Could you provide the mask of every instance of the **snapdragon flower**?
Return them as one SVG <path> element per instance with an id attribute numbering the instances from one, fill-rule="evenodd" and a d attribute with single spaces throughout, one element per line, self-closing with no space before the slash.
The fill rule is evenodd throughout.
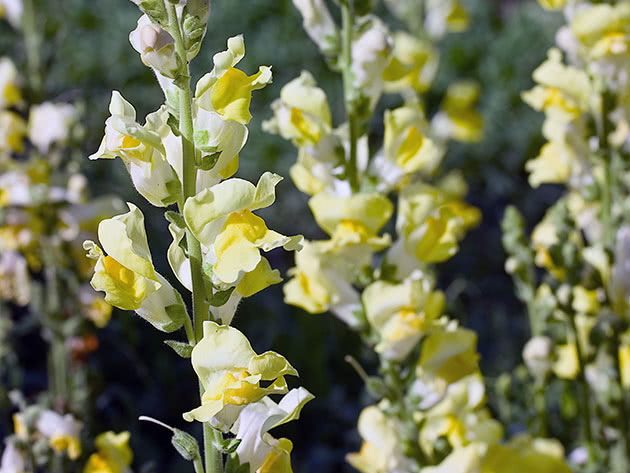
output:
<path id="1" fill-rule="evenodd" d="M 303 26 L 310 38 L 315 42 L 322 52 L 326 53 L 333 50 L 338 43 L 339 39 L 339 32 L 337 27 L 324 0 L 293 0 L 293 4 L 300 12 L 303 18 Z"/>
<path id="2" fill-rule="evenodd" d="M 443 436 L 447 438 L 451 446 L 456 450 L 472 443 L 478 443 L 486 445 L 492 445 L 500 443 L 503 437 L 503 427 L 499 422 L 491 417 L 490 412 L 485 406 L 485 389 L 483 379 L 479 373 L 474 373 L 459 380 L 449 385 L 442 399 L 425 412 L 419 411 L 415 414 L 416 421 L 422 425 L 419 437 L 420 444 L 425 452 L 430 455 L 434 454 L 433 448 L 438 438 Z"/>
<path id="3" fill-rule="evenodd" d="M 97 436 L 95 440 L 95 445 L 97 449 L 96 453 L 91 454 L 84 468 L 83 473 L 125 473 L 131 464 L 133 459 L 133 453 L 129 445 L 130 436 L 129 432 L 121 432 L 117 434 L 111 431 L 107 431 Z"/>
<path id="4" fill-rule="evenodd" d="M 387 407 L 387 402 L 383 401 L 381 406 L 372 405 L 363 409 L 358 419 L 358 429 L 363 441 L 360 451 L 356 453 L 351 453 L 346 456 L 347 462 L 362 473 L 384 473 L 402 471 L 409 471 L 413 461 L 404 456 L 401 447 L 401 431 L 403 427 L 398 419 L 385 415 L 382 409 Z"/>
<path id="5" fill-rule="evenodd" d="M 326 94 L 317 84 L 311 73 L 303 70 L 300 76 L 286 84 L 281 90 L 280 98 L 275 100 L 271 106 L 275 117 L 263 123 L 263 129 L 269 132 L 276 133 L 286 139 L 292 140 L 296 146 L 309 145 L 315 145 L 324 137 L 329 134 L 332 128 L 332 121 L 330 109 Z"/>
<path id="6" fill-rule="evenodd" d="M 240 442 L 236 450 L 241 464 L 249 463 L 250 473 L 292 473 L 290 458 L 292 447 L 291 441 L 285 438 L 275 439 L 268 432 L 272 429 L 298 418 L 304 405 L 314 398 L 305 388 L 296 388 L 287 393 L 279 403 L 275 403 L 268 397 L 264 397 L 260 401 L 249 404 L 242 409 L 230 430 Z"/>
<path id="7" fill-rule="evenodd" d="M 473 373 L 477 372 L 479 355 L 476 350 L 477 336 L 472 330 L 454 327 L 447 330 L 437 330 L 428 335 L 424 341 L 416 369 L 419 377 L 425 376 L 434 378 L 443 382 L 445 386 L 455 382 Z"/>
<path id="8" fill-rule="evenodd" d="M 192 421 L 209 422 L 227 406 L 243 406 L 259 401 L 269 394 L 285 394 L 288 390 L 285 375 L 297 376 L 297 372 L 283 356 L 271 351 L 258 355 L 253 350 L 247 338 L 235 328 L 205 320 L 203 327 L 203 337 L 193 349 L 191 359 L 193 367 L 199 378 L 203 388 L 202 402 L 201 406 L 183 415 L 185 420 Z M 266 388 L 260 385 L 261 380 L 271 382 Z"/>
<path id="9" fill-rule="evenodd" d="M 21 103 L 22 99 L 21 86 L 21 79 L 15 65 L 11 59 L 7 57 L 0 57 L 0 109 L 4 109 Z"/>
<path id="10" fill-rule="evenodd" d="M 406 186 L 400 194 L 399 203 L 399 209 L 396 226 L 406 251 L 416 257 L 419 262 L 438 262 L 447 260 L 458 251 L 458 242 L 464 235 L 467 230 L 477 225 L 481 217 L 479 210 L 463 201 L 458 193 L 454 194 L 420 183 Z M 398 256 L 392 253 L 392 260 L 399 260 Z"/>
<path id="11" fill-rule="evenodd" d="M 417 38 L 403 31 L 393 33 L 393 48 L 390 61 L 383 73 L 385 91 L 405 93 L 410 90 L 419 93 L 427 91 L 434 79 L 439 65 L 439 53 L 429 41 Z"/>
<path id="12" fill-rule="evenodd" d="M 28 471 L 25 456 L 16 444 L 15 439 L 9 437 L 5 439 L 5 447 L 0 460 L 0 473 L 28 473 Z"/>
<path id="13" fill-rule="evenodd" d="M 119 92 L 114 91 L 110 104 L 110 111 L 111 115 L 106 122 L 105 135 L 97 152 L 90 156 L 90 159 L 113 159 L 120 156 L 127 168 L 134 184 L 139 193 L 155 206 L 161 207 L 169 205 L 175 202 L 180 198 L 181 190 L 181 184 L 174 170 L 167 159 L 166 152 L 161 135 L 167 127 L 165 113 L 162 109 L 148 116 L 144 126 L 139 125 L 136 121 L 136 112 L 133 106 L 122 97 Z"/>
<path id="14" fill-rule="evenodd" d="M 28 135 L 29 139 L 37 148 L 43 154 L 47 154 L 52 144 L 63 144 L 68 140 L 71 126 L 75 121 L 77 117 L 77 112 L 74 106 L 70 104 L 55 104 L 50 102 L 46 102 L 39 105 L 35 105 L 30 108 L 28 126 Z"/>
<path id="15" fill-rule="evenodd" d="M 147 240 L 143 214 L 135 205 L 128 204 L 130 212 L 100 222 L 97 234 L 105 252 L 92 241 L 85 241 L 84 246 L 90 257 L 97 260 L 91 284 L 96 290 L 105 292 L 105 302 L 125 310 L 133 310 L 159 330 L 169 332 L 179 329 L 183 324 L 186 310 L 182 298 L 166 279 L 155 271 Z"/>
<path id="16" fill-rule="evenodd" d="M 439 291 L 432 292 L 429 280 L 407 280 L 400 284 L 394 284 L 383 281 L 377 281 L 368 286 L 362 294 L 362 301 L 365 308 L 367 320 L 380 335 L 380 342 L 376 345 L 375 349 L 384 359 L 401 361 L 407 357 L 423 335 L 429 331 L 434 320 L 441 315 L 444 305 L 444 294 Z"/>
<path id="17" fill-rule="evenodd" d="M 63 415 L 51 410 L 44 410 L 39 415 L 36 423 L 37 431 L 47 439 L 50 446 L 58 453 L 67 452 L 69 459 L 76 460 L 81 454 L 80 431 L 83 425 L 70 414 Z"/>
<path id="18" fill-rule="evenodd" d="M 212 275 L 218 284 L 236 285 L 245 274 L 253 271 L 261 265 L 263 260 L 260 250 L 267 251 L 279 247 L 291 250 L 300 248 L 302 236 L 287 237 L 268 229 L 263 219 L 255 215 L 253 211 L 270 206 L 275 201 L 275 187 L 281 180 L 280 176 L 268 172 L 262 175 L 256 187 L 246 180 L 234 178 L 222 182 L 188 199 L 184 207 L 184 216 L 188 226 L 199 241 L 205 246 L 212 265 Z"/>
<path id="19" fill-rule="evenodd" d="M 0 18 L 6 18 L 11 25 L 16 29 L 20 29 L 22 25 L 22 17 L 24 8 L 22 0 L 0 0 Z"/>
<path id="20" fill-rule="evenodd" d="M 478 100 L 480 91 L 477 83 L 473 81 L 460 81 L 450 85 L 440 111 L 432 120 L 432 126 L 438 136 L 445 138 L 451 138 L 458 141 L 474 143 L 480 141 L 483 136 L 483 119 L 480 113 L 474 107 Z"/>
<path id="21" fill-rule="evenodd" d="M 21 153 L 24 149 L 24 138 L 27 132 L 27 124 L 19 115 L 11 111 L 3 110 L 0 113 L 0 153 L 12 153 L 10 152 Z"/>

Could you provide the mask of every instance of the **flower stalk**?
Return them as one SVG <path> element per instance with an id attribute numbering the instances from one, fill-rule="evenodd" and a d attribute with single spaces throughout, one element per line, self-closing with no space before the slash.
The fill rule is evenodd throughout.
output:
<path id="1" fill-rule="evenodd" d="M 346 172 L 351 189 L 355 193 L 359 191 L 360 185 L 357 164 L 357 144 L 360 132 L 359 128 L 360 124 L 357 112 L 357 92 L 354 85 L 354 77 L 352 69 L 352 49 L 355 18 L 353 0 L 345 0 L 341 2 L 342 20 L 342 55 L 343 67 L 342 71 L 343 77 L 344 99 L 349 131 L 349 152 L 346 164 Z"/>
<path id="2" fill-rule="evenodd" d="M 186 50 L 183 36 L 176 10 L 175 4 L 166 1 L 170 32 L 175 41 L 175 50 L 185 68 L 182 72 L 186 77 L 179 89 L 179 117 L 180 131 L 182 136 L 183 162 L 182 191 L 183 201 L 179 203 L 180 212 L 183 212 L 183 203 L 187 198 L 195 196 L 197 169 L 195 161 L 195 149 L 193 141 L 192 97 Z M 206 294 L 206 288 L 203 276 L 201 246 L 189 228 L 186 228 L 186 238 L 190 263 L 192 286 L 194 333 L 190 330 L 190 318 L 185 324 L 186 332 L 189 339 L 189 343 L 194 346 L 203 336 L 203 322 L 209 318 L 209 306 Z M 218 473 L 223 472 L 222 455 L 214 446 L 214 442 L 222 437 L 221 433 L 214 431 L 206 421 L 203 426 L 205 469 L 206 473 Z M 199 466 L 200 459 L 195 459 L 194 465 L 195 471 L 199 473 Z M 200 383 L 200 394 L 203 394 L 203 388 Z"/>

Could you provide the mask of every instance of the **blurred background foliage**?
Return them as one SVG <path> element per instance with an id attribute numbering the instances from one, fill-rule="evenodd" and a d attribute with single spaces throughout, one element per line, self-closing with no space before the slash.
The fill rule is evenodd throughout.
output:
<path id="1" fill-rule="evenodd" d="M 562 18 L 543 11 L 535 1 L 466 0 L 473 21 L 469 31 L 448 36 L 441 42 L 442 58 L 438 78 L 427 100 L 428 109 L 437 108 L 448 84 L 457 78 L 476 78 L 482 86 L 481 110 L 486 120 L 485 139 L 477 145 L 451 145 L 445 166 L 462 169 L 470 187 L 469 201 L 483 210 L 483 224 L 466 238 L 458 255 L 442 267 L 440 284 L 448 293 L 451 313 L 478 333 L 483 370 L 490 380 L 520 363 L 520 351 L 528 336 L 526 319 L 503 267 L 505 258 L 500 241 L 500 221 L 506 205 L 513 204 L 521 209 L 532 226 L 558 194 L 553 187 L 531 190 L 522 166 L 544 144 L 540 132 L 542 117 L 522 103 L 519 92 L 532 87 L 531 72 L 543 59 Z M 164 256 L 171 237 L 158 210 L 150 208 L 136 195 L 121 161 L 87 162 L 87 157 L 100 143 L 111 89 L 120 90 L 143 117 L 161 104 L 161 91 L 126 39 L 138 19 L 137 7 L 125 0 L 51 0 L 41 3 L 46 20 L 45 54 L 47 99 L 73 100 L 85 104 L 85 169 L 94 195 L 114 193 L 141 206 L 147 218 L 148 233 L 158 271 L 170 275 Z M 365 401 L 360 379 L 342 359 L 348 353 L 370 364 L 370 353 L 364 352 L 357 337 L 332 316 L 312 316 L 282 303 L 282 286 L 275 286 L 241 304 L 234 324 L 248 334 L 256 350 L 274 349 L 284 354 L 300 372 L 303 384 L 317 396 L 305 410 L 302 420 L 277 433 L 294 439 L 294 472 L 351 471 L 343 459 L 345 453 L 359 448 L 356 420 Z M 100 348 L 88 359 L 95 431 L 130 429 L 138 466 L 153 462 L 148 471 L 183 471 L 188 468 L 170 447 L 167 432 L 137 421 L 138 414 L 153 416 L 178 427 L 197 428 L 182 421 L 180 413 L 197 404 L 198 392 L 187 361 L 178 359 L 162 343 L 164 336 L 144 326 L 142 319 L 120 311 L 100 334 Z M 213 10 L 203 50 L 195 63 L 194 80 L 211 68 L 213 53 L 224 49 L 227 37 L 245 33 L 247 54 L 241 66 L 250 74 L 260 64 L 273 65 L 274 83 L 254 96 L 249 141 L 241 155 L 240 177 L 255 179 L 266 169 L 286 176 L 296 157 L 293 147 L 283 139 L 262 133 L 261 122 L 270 116 L 269 106 L 284 84 L 308 68 L 328 93 L 334 115 L 341 118 L 343 103 L 340 77 L 330 72 L 302 28 L 301 19 L 290 0 L 249 0 L 245 2 L 213 0 Z M 278 200 L 265 217 L 271 227 L 285 234 L 303 233 L 307 238 L 320 238 L 304 197 L 287 178 L 278 188 Z M 34 336 L 13 342 L 21 363 L 25 366 L 25 390 L 28 395 L 45 389 L 44 344 Z M 0 28 L 0 53 L 24 61 L 23 47 L 9 27 Z M 291 265 L 291 255 L 281 252 L 271 253 L 271 263 L 284 273 Z M 375 120 L 372 127 L 374 141 L 382 140 L 382 120 Z M 7 429 L 10 411 L 4 409 L 0 429 Z"/>

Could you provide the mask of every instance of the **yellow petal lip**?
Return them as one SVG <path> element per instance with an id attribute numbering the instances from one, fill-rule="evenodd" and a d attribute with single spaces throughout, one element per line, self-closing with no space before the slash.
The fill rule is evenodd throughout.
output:
<path id="1" fill-rule="evenodd" d="M 197 420 L 203 422 L 209 421 L 227 405 L 244 405 L 256 402 L 268 395 L 286 393 L 288 389 L 284 376 L 298 374 L 285 358 L 274 352 L 267 352 L 257 356 L 247 339 L 238 329 L 225 325 L 221 326 L 208 320 L 204 324 L 204 337 L 193 349 L 191 361 L 204 389 L 201 406 L 184 414 L 184 419 L 188 421 Z M 260 381 L 272 381 L 268 387 L 260 387 Z"/>

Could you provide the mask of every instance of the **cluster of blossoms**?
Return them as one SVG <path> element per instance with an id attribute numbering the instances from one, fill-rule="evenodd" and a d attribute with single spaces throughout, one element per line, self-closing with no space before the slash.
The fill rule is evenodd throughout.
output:
<path id="1" fill-rule="evenodd" d="M 113 92 L 102 145 L 90 159 L 121 158 L 138 192 L 153 206 L 164 208 L 173 240 L 166 255 L 178 283 L 192 293 L 193 307 L 192 319 L 180 292 L 154 268 L 142 211 L 129 202 L 129 212 L 101 221 L 98 227 L 99 243 L 87 241 L 83 245 L 96 264 L 91 283 L 95 290 L 104 291 L 107 303 L 125 310 L 132 310 L 160 331 L 169 333 L 185 328 L 187 343 L 172 340 L 167 342 L 179 355 L 190 359 L 201 386 L 201 405 L 183 414 L 184 420 L 203 422 L 205 454 L 201 452 L 194 437 L 174 428 L 174 444 L 185 458 L 193 462 L 196 471 L 223 471 L 223 458 L 226 454 L 227 468 L 240 468 L 253 472 L 289 472 L 292 444 L 287 438 L 275 439 L 268 431 L 299 416 L 300 410 L 313 396 L 303 388 L 289 389 L 285 378 L 298 373 L 284 357 L 274 352 L 255 353 L 245 335 L 230 325 L 240 301 L 282 280 L 263 254 L 279 247 L 294 251 L 302 247 L 302 236 L 285 236 L 269 229 L 255 211 L 273 205 L 276 187 L 282 177 L 266 171 L 256 185 L 234 176 L 239 166 L 239 154 L 247 141 L 252 93 L 271 82 L 271 67 L 262 66 L 252 76 L 235 67 L 246 55 L 243 36 L 228 38 L 226 50 L 213 56 L 213 69 L 198 81 L 193 95 L 187 65 L 198 54 L 209 16 L 209 1 L 135 1 L 143 13 L 129 39 L 144 63 L 153 70 L 165 95 L 165 104 L 139 124 L 134 107 L 117 92 Z M 272 395 L 284 395 L 278 403 Z M 172 204 L 178 210 L 167 210 Z"/>
<path id="2" fill-rule="evenodd" d="M 508 209 L 504 222 L 504 244 L 509 256 L 505 267 L 515 280 L 518 295 L 526 303 L 530 319 L 532 337 L 524 348 L 523 357 L 539 396 L 537 425 L 540 431 L 554 434 L 577 424 L 581 426 L 582 438 L 568 446 L 574 449 L 570 458 L 579 471 L 626 471 L 630 462 L 630 447 L 628 439 L 627 389 L 630 385 L 630 335 L 628 331 L 630 275 L 628 271 L 630 248 L 628 165 L 630 134 L 628 65 L 630 61 L 630 2 L 541 1 L 540 5 L 549 10 L 563 10 L 566 22 L 556 33 L 556 46 L 549 50 L 547 59 L 533 72 L 535 86 L 523 94 L 523 100 L 536 110 L 544 113 L 543 134 L 547 141 L 537 156 L 526 163 L 530 185 L 553 184 L 562 186 L 564 193 L 535 227 L 530 237 L 526 236 L 523 220 L 515 209 Z M 565 418 L 556 424 L 548 422 L 547 411 L 557 408 L 545 391 L 562 391 L 560 410 Z M 537 268 L 545 270 L 542 279 Z"/>
<path id="3" fill-rule="evenodd" d="M 449 139 L 475 143 L 482 138 L 483 119 L 474 108 L 479 95 L 478 85 L 466 80 L 451 85 L 438 111 L 429 119 L 421 95 L 429 89 L 438 67 L 439 55 L 434 39 L 449 31 L 461 31 L 469 20 L 459 1 L 426 2 L 425 18 L 409 27 L 424 30 L 423 35 L 391 30 L 371 12 L 371 2 L 339 1 L 344 25 L 339 29 L 322 0 L 293 0 L 304 18 L 304 27 L 334 68 L 343 74 L 347 122 L 334 128 L 327 96 L 310 73 L 305 71 L 282 88 L 280 98 L 271 105 L 275 116 L 264 124 L 265 129 L 293 142 L 298 149 L 298 158 L 290 173 L 295 185 L 310 197 L 309 206 L 319 226 L 330 236 L 328 240 L 306 241 L 296 256 L 291 280 L 284 286 L 285 300 L 313 314 L 331 312 L 359 334 L 379 355 L 379 376 L 369 376 L 351 359 L 377 403 L 364 408 L 357 424 L 363 443 L 359 452 L 347 455 L 347 461 L 362 473 L 421 472 L 425 473 L 523 471 L 568 472 L 563 448 L 557 441 L 520 435 L 503 444 L 503 428 L 487 409 L 484 382 L 479 370 L 476 334 L 445 315 L 445 295 L 435 287 L 435 265 L 456 255 L 460 239 L 481 220 L 480 211 L 464 201 L 468 188 L 459 171 L 445 172 L 440 168 Z M 402 105 L 384 112 L 383 145 L 373 153 L 369 148 L 367 124 L 383 92 L 400 94 Z M 393 2 L 390 7 L 405 20 L 418 19 L 416 2 Z M 382 231 L 396 210 L 395 239 Z"/>
<path id="4" fill-rule="evenodd" d="M 34 472 L 43 467 L 54 469 L 55 460 L 51 456 L 50 451 L 59 459 L 64 456 L 78 464 L 82 455 L 81 436 L 82 424 L 69 414 L 62 415 L 55 411 L 38 405 L 26 405 L 23 401 L 19 401 L 20 411 L 13 415 L 15 433 L 6 440 L 6 445 L 0 463 L 0 473 L 21 473 Z M 123 473 L 127 471 L 132 461 L 133 453 L 128 445 L 130 437 L 128 431 L 117 434 L 113 432 L 106 432 L 97 436 L 95 441 L 96 451 L 89 456 L 83 467 L 83 473 Z"/>
<path id="5" fill-rule="evenodd" d="M 82 241 L 94 233 L 99 220 L 114 213 L 120 206 L 116 199 L 106 198 L 90 201 L 87 195 L 87 178 L 80 173 L 74 148 L 82 133 L 78 124 L 79 108 L 69 103 L 40 102 L 35 98 L 42 93 L 30 78 L 26 79 L 9 57 L 0 57 L 0 299 L 3 306 L 24 308 L 14 318 L 3 312 L 3 331 L 11 332 L 17 326 L 38 328 L 49 343 L 49 388 L 37 403 L 29 406 L 17 390 L 9 395 L 20 410 L 14 416 L 14 434 L 6 437 L 0 464 L 1 473 L 28 473 L 44 467 L 52 471 L 66 471 L 67 460 L 78 462 L 82 453 L 81 436 L 82 424 L 76 416 L 83 413 L 86 386 L 81 385 L 84 357 L 98 346 L 93 327 L 102 328 L 108 323 L 113 308 L 88 284 L 95 265 L 83 254 Z M 32 33 L 34 13 L 32 2 L 0 1 L 0 12 L 24 37 Z M 110 468 L 89 471 L 123 472 L 118 470 Z"/>

